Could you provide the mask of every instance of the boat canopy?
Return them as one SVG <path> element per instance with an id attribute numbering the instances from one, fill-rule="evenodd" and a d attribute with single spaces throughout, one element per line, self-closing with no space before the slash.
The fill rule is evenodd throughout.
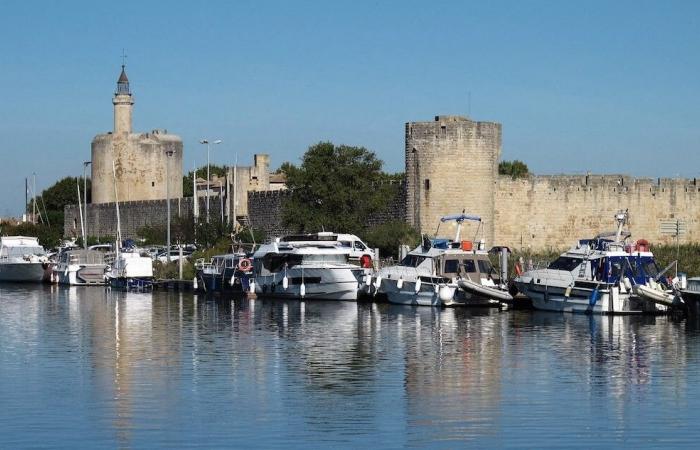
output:
<path id="1" fill-rule="evenodd" d="M 470 215 L 462 213 L 463 214 L 448 215 L 441 218 L 441 222 L 445 222 L 455 220 L 453 221 L 461 222 L 465 220 L 477 221 L 481 221 L 481 217 L 474 215 Z"/>

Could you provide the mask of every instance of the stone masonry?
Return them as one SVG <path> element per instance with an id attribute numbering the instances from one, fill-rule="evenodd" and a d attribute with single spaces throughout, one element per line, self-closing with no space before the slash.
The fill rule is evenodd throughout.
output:
<path id="1" fill-rule="evenodd" d="M 496 181 L 501 149 L 501 125 L 493 122 L 476 122 L 462 116 L 436 116 L 434 121 L 407 123 L 405 128 L 406 212 L 408 222 L 423 233 L 434 234 L 442 216 L 464 211 L 482 217 L 482 224 L 465 223 L 464 236 L 483 235 L 488 242 L 493 242 L 495 226 L 494 204 Z M 454 222 L 441 225 L 440 235 L 453 236 L 455 231 Z"/>
<path id="2" fill-rule="evenodd" d="M 578 239 L 614 229 L 614 213 L 627 209 L 630 215 L 630 228 L 634 238 L 644 238 L 653 243 L 674 243 L 675 237 L 660 232 L 661 221 L 681 220 L 686 224 L 687 233 L 679 238 L 681 243 L 700 241 L 700 187 L 697 179 L 657 179 L 635 178 L 623 175 L 549 176 L 534 176 L 515 180 L 497 173 L 501 152 L 501 124 L 487 122 L 474 122 L 463 117 L 437 116 L 434 121 L 406 123 L 406 210 L 408 221 L 423 233 L 434 234 L 440 217 L 465 211 L 482 216 L 487 245 L 500 245 L 533 250 L 566 248 Z M 480 237 L 472 223 L 462 235 L 466 238 Z M 453 237 L 453 228 L 440 228 L 440 236 Z"/>

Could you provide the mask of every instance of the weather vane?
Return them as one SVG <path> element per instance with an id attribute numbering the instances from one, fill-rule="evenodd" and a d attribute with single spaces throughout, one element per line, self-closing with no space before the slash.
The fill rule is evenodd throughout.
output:
<path id="1" fill-rule="evenodd" d="M 122 62 L 122 66 L 124 67 L 125 65 L 127 56 L 125 52 L 125 50 L 123 47 L 122 52 L 122 56 L 121 54 Z"/>

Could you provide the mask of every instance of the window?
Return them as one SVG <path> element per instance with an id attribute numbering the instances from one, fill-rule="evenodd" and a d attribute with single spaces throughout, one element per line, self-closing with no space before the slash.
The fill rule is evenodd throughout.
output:
<path id="1" fill-rule="evenodd" d="M 410 267 L 418 267 L 426 258 L 423 256 L 411 255 L 409 254 L 402 260 L 400 264 L 401 266 Z"/>
<path id="2" fill-rule="evenodd" d="M 572 271 L 580 265 L 583 260 L 580 258 L 566 257 L 562 256 L 553 262 L 547 267 L 550 269 L 559 270 Z"/>
<path id="3" fill-rule="evenodd" d="M 453 259 L 455 260 L 445 260 L 444 265 L 444 273 L 458 273 L 459 269 L 459 260 Z"/>
<path id="4" fill-rule="evenodd" d="M 152 187 L 156 186 L 155 185 L 155 182 L 152 182 Z"/>
<path id="5" fill-rule="evenodd" d="M 463 265 L 465 273 L 476 273 L 476 265 L 474 260 L 468 259 L 463 261 Z"/>
<path id="6" fill-rule="evenodd" d="M 478 260 L 478 264 L 480 272 L 483 274 L 490 274 L 493 270 L 493 268 L 490 262 L 491 261 L 483 260 Z"/>
<path id="7" fill-rule="evenodd" d="M 424 186 L 426 191 L 430 189 L 430 181 L 429 179 L 425 179 L 424 182 Z"/>
<path id="8" fill-rule="evenodd" d="M 362 242 L 356 241 L 354 243 L 354 249 L 357 250 L 362 251 L 366 249 L 366 246 L 361 243 Z"/>

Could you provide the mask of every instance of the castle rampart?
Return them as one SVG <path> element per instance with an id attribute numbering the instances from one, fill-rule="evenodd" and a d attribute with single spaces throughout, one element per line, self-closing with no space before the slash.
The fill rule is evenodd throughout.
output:
<path id="1" fill-rule="evenodd" d="M 630 229 L 634 238 L 644 238 L 654 243 L 675 243 L 675 236 L 661 233 L 661 222 L 679 220 L 685 222 L 688 232 L 680 237 L 680 242 L 696 242 L 700 233 L 700 186 L 697 179 L 637 178 L 624 175 L 558 175 L 554 176 L 533 176 L 515 180 L 505 176 L 498 176 L 495 199 L 495 243 L 508 245 L 517 248 L 540 250 L 549 248 L 557 249 L 571 245 L 577 238 L 592 237 L 603 231 L 614 229 L 614 214 L 621 210 L 628 210 L 630 215 Z"/>

